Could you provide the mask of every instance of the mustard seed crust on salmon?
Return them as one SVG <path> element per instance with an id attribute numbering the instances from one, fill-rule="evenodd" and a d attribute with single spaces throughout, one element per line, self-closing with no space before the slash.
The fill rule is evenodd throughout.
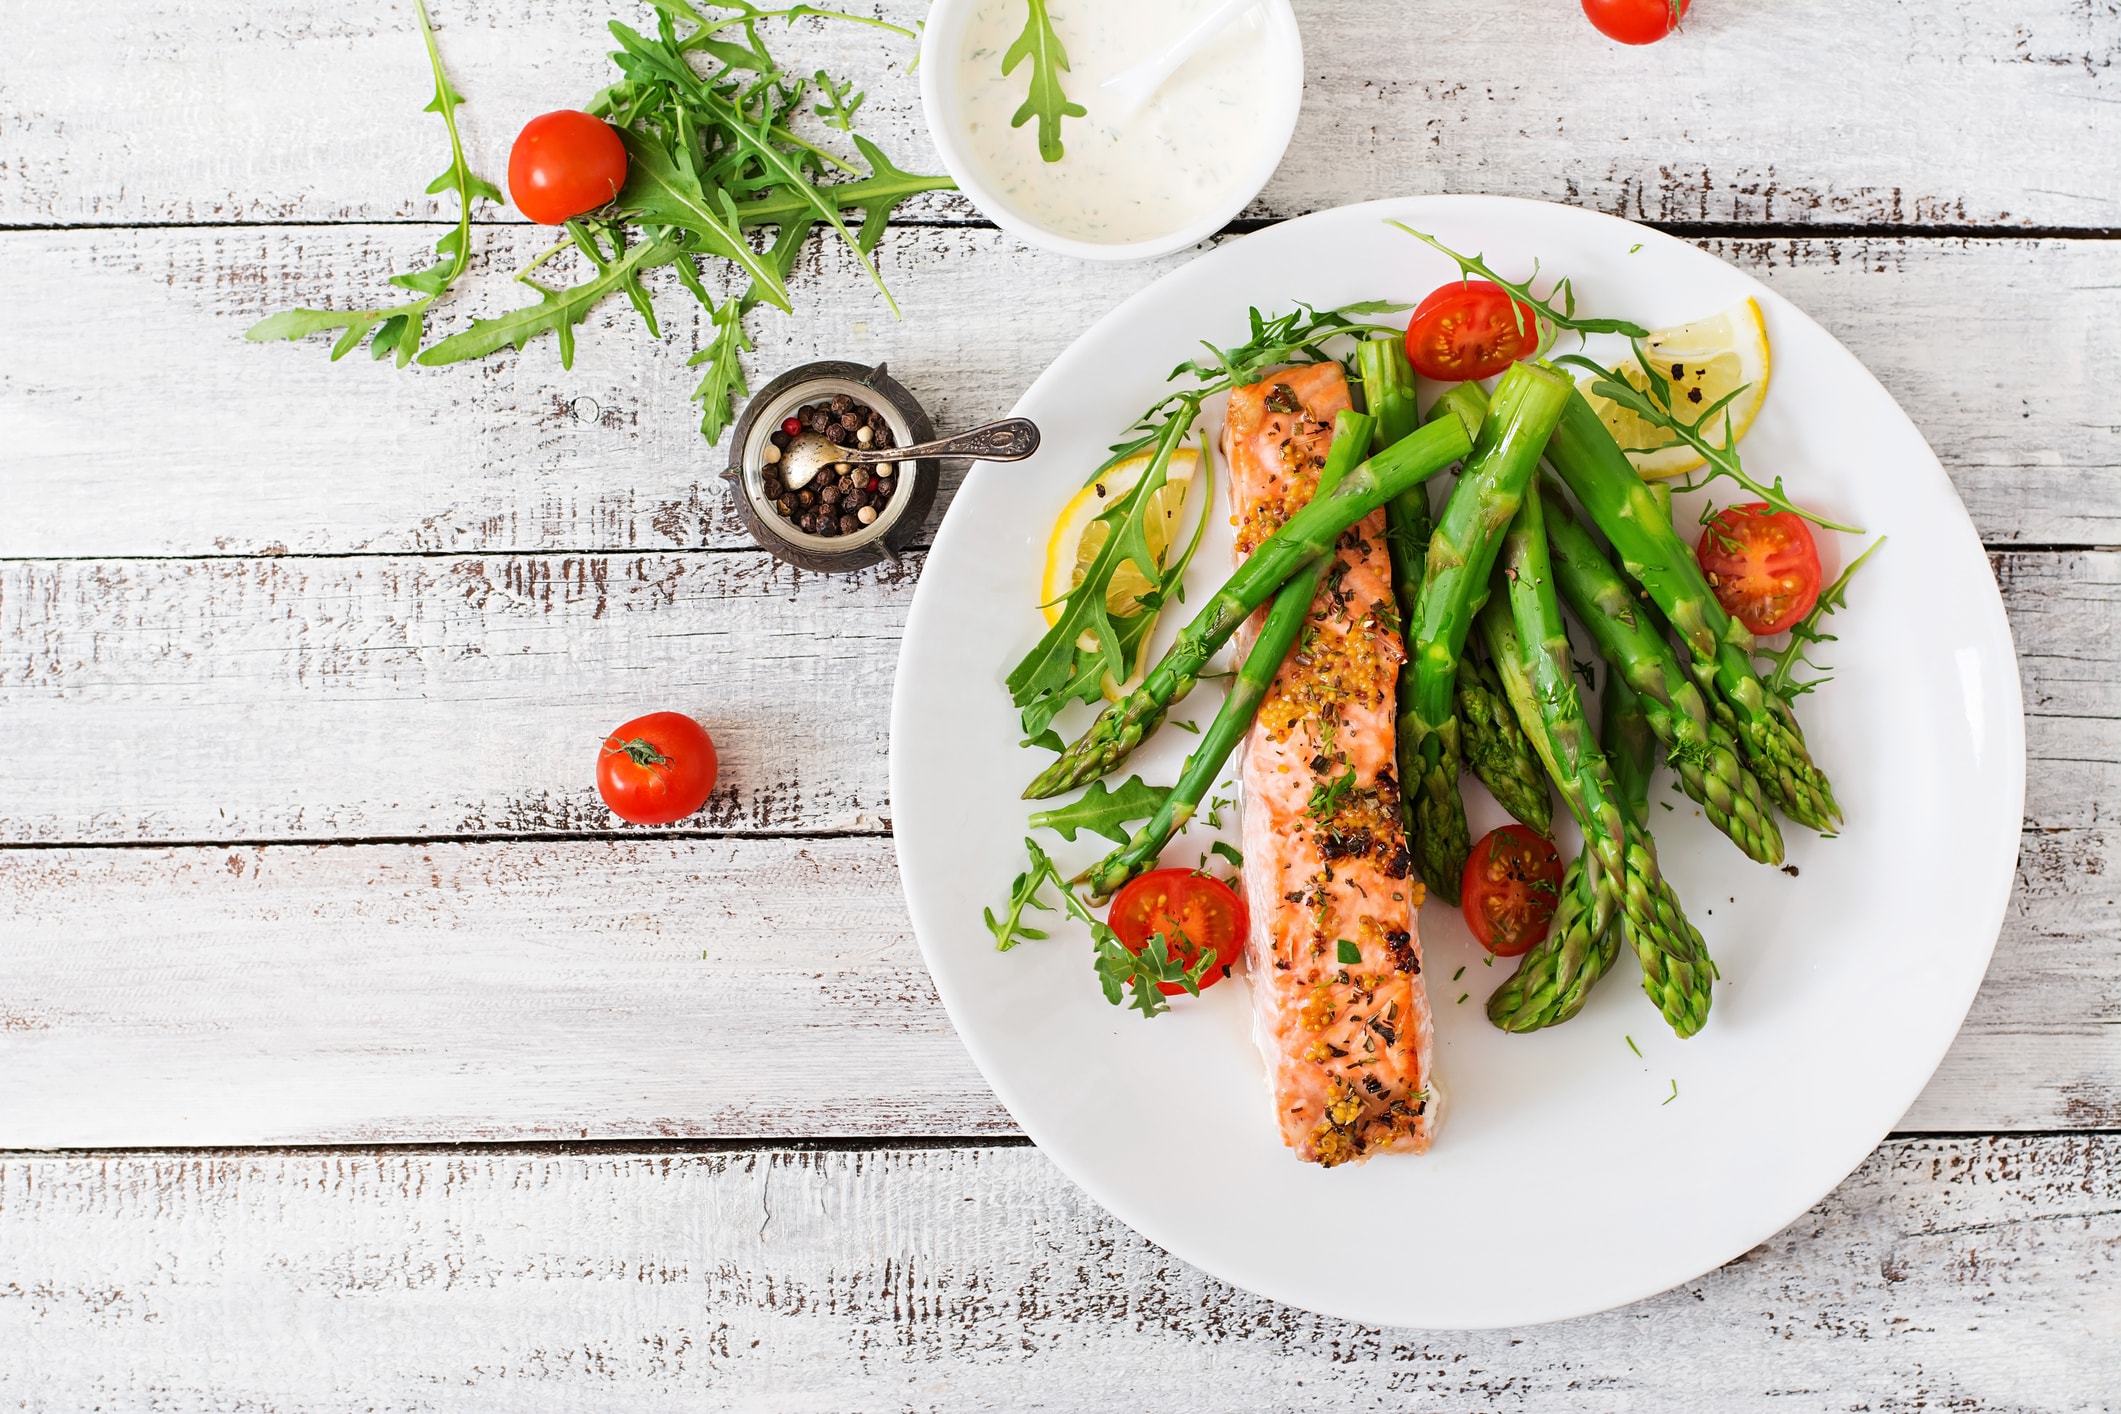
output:
<path id="1" fill-rule="evenodd" d="M 1423 889 L 1410 875 L 1395 769 L 1396 674 L 1405 655 L 1380 509 L 1344 533 L 1295 649 L 1281 667 L 1248 734 L 1242 771 L 1244 876 L 1252 926 L 1246 949 L 1255 1031 L 1284 1141 L 1304 1160 L 1332 1167 L 1383 1152 L 1427 1150 L 1440 1105 L 1430 1075 L 1434 1036 L 1415 923 Z M 1222 446 L 1230 471 L 1239 560 L 1311 500 L 1330 443 L 1334 416 L 1351 405 L 1345 375 L 1336 362 L 1285 370 L 1231 393 Z M 1248 646 L 1258 619 L 1242 635 Z"/>

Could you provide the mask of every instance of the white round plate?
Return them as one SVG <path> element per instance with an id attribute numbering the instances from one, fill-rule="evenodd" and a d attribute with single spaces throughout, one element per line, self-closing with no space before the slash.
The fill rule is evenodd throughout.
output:
<path id="1" fill-rule="evenodd" d="M 1032 462 L 976 467 L 950 509 L 919 582 L 901 657 L 892 720 L 891 787 L 899 858 L 915 928 L 944 1003 L 982 1073 L 1038 1147 L 1105 1207 L 1148 1239 L 1223 1280 L 1290 1304 L 1377 1325 L 1474 1329 L 1557 1320 L 1637 1301 L 1728 1262 L 1797 1218 L 1859 1164 L 1912 1102 L 1947 1049 L 1983 976 L 2008 898 L 2021 824 L 2025 748 L 2015 655 L 1986 555 L 1939 462 L 1888 394 L 1832 336 L 1760 283 L 1687 243 L 1602 214 L 1515 199 L 1443 196 L 1379 202 L 1320 213 L 1241 238 L 1167 275 L 1101 320 L 1058 358 L 1015 407 L 1045 430 Z M 1864 569 L 1818 656 L 1834 679 L 1799 704 L 1809 740 L 1848 816 L 1844 835 L 1829 841 L 1789 825 L 1787 872 L 1750 864 L 1659 778 L 1652 815 L 1662 859 L 1724 973 L 1705 1032 L 1680 1043 L 1645 999 L 1628 957 L 1575 1021 L 1529 1037 L 1492 1029 L 1481 1006 L 1510 963 L 1486 966 L 1453 910 L 1432 902 L 1420 914 L 1445 1112 L 1432 1152 L 1325 1170 L 1297 1162 L 1280 1143 L 1249 1034 L 1249 997 L 1236 979 L 1149 1021 L 1103 1001 L 1082 930 L 1048 914 L 1052 937 L 999 954 L 981 919 L 1025 866 L 1023 784 L 1049 756 L 1025 749 L 1001 679 L 1043 629 L 1034 603 L 1051 518 L 1203 338 L 1228 346 L 1246 338 L 1245 311 L 1419 298 L 1456 273 L 1444 259 L 1383 223 L 1400 218 L 1507 273 L 1573 277 L 1580 310 L 1670 326 L 1756 297 L 1774 345 L 1771 392 L 1742 449 L 1755 476 L 1783 475 L 1794 497 L 1889 541 Z M 1230 543 L 1221 508 L 1186 581 L 1194 605 L 1228 572 Z M 1169 782 L 1192 737 L 1166 728 L 1126 769 Z M 1045 837 L 1064 869 L 1097 857 L 1106 841 Z M 1207 722 L 1218 695 L 1206 684 L 1171 716 Z M 1192 864 L 1208 840 L 1198 828 L 1168 848 L 1165 862 Z M 1823 536 L 1829 575 L 1868 540 Z M 1484 795 L 1471 805 L 1476 832 L 1502 819 Z"/>

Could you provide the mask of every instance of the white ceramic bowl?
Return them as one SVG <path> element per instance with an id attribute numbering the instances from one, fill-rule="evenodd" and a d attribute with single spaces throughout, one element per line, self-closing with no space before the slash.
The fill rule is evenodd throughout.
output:
<path id="1" fill-rule="evenodd" d="M 1260 100 L 1276 107 L 1253 167 L 1228 200 L 1168 234 L 1131 242 L 1093 242 L 1062 234 L 1011 207 L 981 178 L 963 139 L 963 107 L 958 81 L 958 61 L 967 24 L 977 0 L 935 0 L 925 25 L 919 63 L 923 106 L 930 132 L 948 172 L 979 211 L 1003 229 L 1032 244 L 1086 260 L 1125 262 L 1160 257 L 1206 240 L 1239 215 L 1277 169 L 1293 132 L 1302 101 L 1303 73 L 1301 38 L 1289 0 L 1259 0 L 1275 72 L 1274 88 Z"/>

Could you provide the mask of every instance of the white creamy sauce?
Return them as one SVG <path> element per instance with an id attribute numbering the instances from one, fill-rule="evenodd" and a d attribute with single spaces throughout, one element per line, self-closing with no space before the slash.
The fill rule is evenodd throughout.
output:
<path id="1" fill-rule="evenodd" d="M 1046 164 L 1039 155 L 1035 114 L 1017 129 L 1009 121 L 1026 99 L 1033 61 L 1027 56 L 1006 80 L 1001 60 L 1026 24 L 1026 0 L 981 0 L 966 27 L 958 74 L 964 142 L 979 175 L 1012 210 L 1038 225 L 1076 239 L 1102 243 L 1133 242 L 1170 234 L 1232 199 L 1267 143 L 1274 78 L 1263 13 L 1258 7 L 1231 23 L 1215 41 L 1172 75 L 1148 104 L 1132 115 L 1099 88 L 1104 81 L 1168 48 L 1217 5 L 1217 0 L 1051 0 L 1048 13 L 1072 67 L 1059 77 L 1069 99 L 1089 109 L 1086 117 L 1062 119 L 1063 161 Z"/>

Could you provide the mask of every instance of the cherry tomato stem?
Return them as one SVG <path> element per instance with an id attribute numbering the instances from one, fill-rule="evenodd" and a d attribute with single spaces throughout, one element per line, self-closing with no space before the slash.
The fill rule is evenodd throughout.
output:
<path id="1" fill-rule="evenodd" d="M 709 734 L 692 717 L 668 711 L 649 714 L 624 723 L 607 737 L 598 755 L 596 777 L 600 795 L 614 814 L 631 823 L 649 825 L 674 823 L 698 811 L 710 797 L 718 774 L 718 757 Z"/>

